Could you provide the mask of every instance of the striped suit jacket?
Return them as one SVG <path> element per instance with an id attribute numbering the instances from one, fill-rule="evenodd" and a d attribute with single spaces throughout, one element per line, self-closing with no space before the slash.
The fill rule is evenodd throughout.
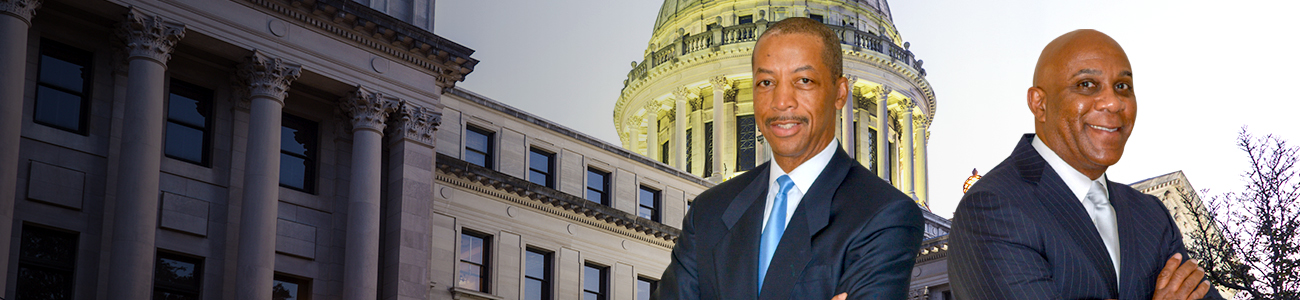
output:
<path id="1" fill-rule="evenodd" d="M 1114 267 L 1097 230 L 1080 201 L 1031 145 L 1034 134 L 1025 134 L 1009 157 L 991 170 L 964 195 L 953 217 L 948 265 L 951 285 L 957 299 L 1150 299 L 1155 290 L 1156 277 L 1169 257 L 1176 253 L 1187 255 L 1180 233 L 1167 210 L 1157 198 L 1143 194 L 1126 185 L 1107 181 L 1111 201 L 1117 217 L 1120 245 L 1121 272 L 1117 282 Z M 1206 299 L 1223 299 L 1212 288 Z"/>

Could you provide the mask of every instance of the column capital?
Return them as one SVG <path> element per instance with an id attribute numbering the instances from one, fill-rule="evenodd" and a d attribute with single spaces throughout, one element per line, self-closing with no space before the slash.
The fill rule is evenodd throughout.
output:
<path id="1" fill-rule="evenodd" d="M 858 76 L 856 75 L 844 74 L 844 76 L 847 80 L 849 91 L 851 93 L 853 93 L 853 88 L 855 84 L 858 80 Z"/>
<path id="2" fill-rule="evenodd" d="M 240 88 L 244 96 L 242 101 L 247 101 L 253 97 L 267 97 L 278 101 L 282 103 L 289 89 L 290 84 L 300 76 L 301 69 L 300 65 L 288 63 L 279 58 L 273 58 L 258 50 L 254 50 L 236 69 L 236 79 L 241 83 L 235 86 Z"/>
<path id="3" fill-rule="evenodd" d="M 134 7 L 130 7 L 124 19 L 118 26 L 115 33 L 124 44 L 128 59 L 143 58 L 153 60 L 165 66 L 175 46 L 185 34 L 186 25 L 165 20 L 161 16 L 148 14 Z"/>
<path id="4" fill-rule="evenodd" d="M 675 97 L 676 101 L 680 102 L 684 102 L 691 98 L 695 95 L 694 89 L 686 87 L 679 87 L 672 92 Z"/>
<path id="5" fill-rule="evenodd" d="M 0 14 L 6 14 L 14 16 L 22 20 L 27 23 L 29 27 L 37 9 L 41 6 L 43 0 L 0 0 Z"/>
<path id="6" fill-rule="evenodd" d="M 382 133 L 385 127 L 389 113 L 395 111 L 398 107 L 398 103 L 395 99 L 385 96 L 383 93 L 371 90 L 361 86 L 357 86 L 355 90 L 351 92 L 346 96 L 340 99 L 340 109 L 344 115 L 350 117 L 353 131 L 367 129 Z"/>
<path id="7" fill-rule="evenodd" d="M 397 113 L 394 117 L 398 118 L 394 129 L 398 137 L 422 143 L 432 147 L 435 143 L 436 132 L 441 123 L 441 113 L 430 108 L 408 101 L 400 101 Z"/>
<path id="8" fill-rule="evenodd" d="M 719 92 L 724 91 L 730 88 L 731 83 L 724 75 L 720 75 L 710 79 L 709 81 L 711 85 L 715 92 Z"/>

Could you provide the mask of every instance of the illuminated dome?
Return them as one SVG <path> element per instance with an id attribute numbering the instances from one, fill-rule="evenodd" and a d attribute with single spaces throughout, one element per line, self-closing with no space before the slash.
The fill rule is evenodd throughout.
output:
<path id="1" fill-rule="evenodd" d="M 840 113 L 837 137 L 849 155 L 926 206 L 927 197 L 926 147 L 936 105 L 935 96 L 924 70 L 894 26 L 888 3 L 884 0 L 664 0 L 642 60 L 633 62 L 615 107 L 614 122 L 623 147 L 717 183 L 751 169 L 767 160 L 770 156 L 761 134 L 754 125 L 750 57 L 756 41 L 770 23 L 791 17 L 807 17 L 824 23 L 840 36 L 844 59 L 844 73 L 853 86 L 853 98 Z"/>
<path id="2" fill-rule="evenodd" d="M 982 176 L 978 174 L 977 168 L 972 170 L 972 175 L 966 179 L 963 185 L 963 193 L 967 192 L 972 185 L 976 182 L 982 178 Z"/>

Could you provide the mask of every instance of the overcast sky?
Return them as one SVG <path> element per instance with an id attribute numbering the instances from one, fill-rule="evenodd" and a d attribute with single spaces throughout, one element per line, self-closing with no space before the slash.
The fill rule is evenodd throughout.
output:
<path id="1" fill-rule="evenodd" d="M 1234 143 L 1241 126 L 1248 126 L 1255 135 L 1274 134 L 1300 146 L 1300 96 L 1295 92 L 1300 66 L 1300 40 L 1295 33 L 1300 27 L 1300 4 L 1290 1 L 1004 1 L 930 0 L 922 1 L 890 1 L 895 25 L 918 59 L 922 58 L 937 99 L 937 110 L 931 132 L 929 151 L 929 178 L 932 212 L 949 218 L 961 196 L 961 186 L 973 167 L 984 173 L 1008 156 L 1021 134 L 1033 131 L 1032 117 L 1024 101 L 1039 51 L 1053 38 L 1074 29 L 1093 28 L 1109 34 L 1124 47 L 1132 63 L 1139 106 L 1138 119 L 1122 160 L 1106 172 L 1111 180 L 1126 184 L 1182 169 L 1197 189 L 1211 189 L 1211 194 L 1242 190 L 1247 159 Z M 620 146 L 612 121 L 613 108 L 631 63 L 642 59 L 661 0 L 442 0 L 436 2 L 435 33 L 476 50 L 473 56 L 482 61 L 460 86 Z"/>

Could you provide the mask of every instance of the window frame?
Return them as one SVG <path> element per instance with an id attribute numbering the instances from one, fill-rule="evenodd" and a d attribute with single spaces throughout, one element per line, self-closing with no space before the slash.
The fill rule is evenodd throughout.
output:
<path id="1" fill-rule="evenodd" d="M 588 165 L 587 169 L 586 184 L 585 188 L 587 192 L 583 195 L 587 200 L 599 203 L 608 206 L 611 204 L 611 176 L 614 174 Z M 602 190 L 598 191 L 592 190 L 591 182 L 592 178 L 592 173 L 596 173 L 603 175 Z M 595 200 L 588 198 L 591 192 L 597 192 L 601 193 L 601 199 Z"/>
<path id="2" fill-rule="evenodd" d="M 657 189 L 643 184 L 639 186 L 637 201 L 637 206 L 638 208 L 637 213 L 638 217 L 642 217 L 639 210 L 647 208 L 651 211 L 651 215 L 648 219 L 657 222 L 662 222 L 662 190 Z M 653 207 L 649 207 L 645 206 L 642 198 L 643 192 L 650 192 L 652 195 L 652 202 Z"/>
<path id="3" fill-rule="evenodd" d="M 583 296 L 582 299 L 586 299 L 586 294 L 596 294 L 596 300 L 609 300 L 609 267 L 589 261 L 586 261 L 584 265 L 582 277 L 583 278 L 582 291 Z M 592 291 L 588 289 L 588 285 L 586 273 L 590 269 L 595 269 L 598 273 L 599 280 L 598 285 L 598 291 Z"/>
<path id="4" fill-rule="evenodd" d="M 178 125 L 201 131 L 203 133 L 200 160 L 196 162 L 179 156 L 175 156 L 168 152 L 166 140 L 170 135 L 165 128 L 163 148 L 164 156 L 170 158 L 206 167 L 211 167 L 213 126 L 215 114 L 214 103 L 215 91 L 198 85 L 174 78 L 170 78 L 165 109 L 166 119 L 164 126 L 174 123 Z M 201 108 L 205 108 L 207 115 L 201 128 L 197 128 L 194 124 L 189 124 L 185 122 L 174 121 L 170 113 L 172 102 L 171 96 L 178 95 L 178 90 L 189 95 L 179 94 L 179 96 L 198 101 Z"/>
<path id="5" fill-rule="evenodd" d="M 463 151 L 462 158 L 472 150 L 476 153 L 481 153 L 484 157 L 484 164 L 479 166 L 489 169 L 495 169 L 494 159 L 495 141 L 496 132 L 482 127 L 471 124 L 467 124 L 465 131 L 465 142 L 462 148 Z M 482 150 L 474 149 L 469 146 L 468 140 L 470 132 L 484 136 L 486 141 L 486 149 Z M 469 162 L 472 164 L 478 165 L 473 162 Z"/>
<path id="6" fill-rule="evenodd" d="M 528 294 L 527 283 L 530 280 L 535 280 L 541 282 L 542 290 L 539 299 L 544 300 L 549 300 L 554 299 L 554 263 L 553 259 L 554 255 L 553 251 L 531 246 L 526 246 L 525 251 L 524 271 L 523 273 L 525 283 L 521 294 L 525 296 Z M 528 274 L 528 253 L 538 254 L 542 256 L 543 262 L 543 278 L 534 278 Z"/>
<path id="7" fill-rule="evenodd" d="M 277 272 L 274 274 L 272 286 L 274 289 L 274 282 L 277 281 L 293 283 L 298 285 L 298 297 L 292 299 L 295 300 L 311 300 L 312 283 L 312 279 L 304 277 L 296 276 Z"/>
<path id="8" fill-rule="evenodd" d="M 285 184 L 281 179 L 279 186 L 311 194 L 315 193 L 317 186 L 319 166 L 319 153 L 321 149 L 320 136 L 320 124 L 312 120 L 290 114 L 286 112 L 282 113 L 281 130 L 291 124 L 307 126 L 299 130 L 311 129 L 310 135 L 311 139 L 306 148 L 306 154 L 300 155 L 285 150 L 283 142 L 284 137 L 281 136 L 280 155 L 287 155 L 296 157 L 306 161 L 303 180 L 304 186 L 300 188 Z M 280 177 L 284 177 L 284 170 L 280 169 Z"/>
<path id="9" fill-rule="evenodd" d="M 43 271 L 65 273 L 70 280 L 66 283 L 67 299 L 77 299 L 75 292 L 77 285 L 77 267 L 76 263 L 80 247 L 80 232 L 64 230 L 35 224 L 23 223 L 19 232 L 17 270 L 15 277 L 15 284 L 22 282 L 21 272 L 23 268 L 43 270 Z M 72 246 L 69 252 L 73 259 L 62 266 L 63 260 L 45 260 L 25 257 L 24 245 L 27 240 L 28 230 L 32 230 L 31 234 L 42 234 L 63 235 L 53 238 L 65 238 L 72 241 Z M 22 299 L 23 285 L 15 285 L 15 299 Z"/>
<path id="10" fill-rule="evenodd" d="M 158 249 L 154 258 L 154 278 L 152 286 L 152 295 L 156 295 L 160 290 L 178 293 L 186 293 L 193 294 L 195 298 L 202 298 L 203 292 L 203 276 L 205 259 L 202 257 Z M 194 270 L 196 286 L 189 290 L 190 287 L 186 287 L 168 283 L 159 282 L 157 274 L 158 264 L 165 258 L 194 264 Z"/>
<path id="11" fill-rule="evenodd" d="M 94 51 L 89 51 L 46 38 L 41 38 L 38 51 L 37 74 L 35 79 L 36 85 L 33 98 L 32 121 L 37 124 L 85 136 L 89 134 L 90 99 L 92 94 L 94 67 Z M 77 119 L 77 128 L 67 128 L 63 126 L 41 120 L 38 116 L 42 104 L 40 91 L 41 87 L 49 88 L 61 92 L 68 93 L 80 96 L 80 110 Z M 83 68 L 82 75 L 82 89 L 79 93 L 40 80 L 47 55 L 48 57 L 79 65 Z"/>
<path id="12" fill-rule="evenodd" d="M 653 296 L 654 292 L 658 286 L 659 280 L 653 279 L 642 275 L 638 275 L 637 278 L 637 290 L 636 290 L 638 298 L 637 300 L 649 300 L 649 298 L 645 299 L 639 299 L 640 293 L 641 282 L 646 282 L 650 284 L 649 289 L 647 292 L 648 295 Z"/>
<path id="13" fill-rule="evenodd" d="M 539 173 L 544 176 L 544 184 L 539 182 L 539 184 L 549 188 L 556 188 L 556 163 L 557 153 L 541 148 L 534 146 L 529 147 L 528 166 L 528 182 L 538 183 L 532 180 L 535 173 Z M 545 173 L 533 167 L 535 155 L 539 155 L 547 159 L 547 169 Z"/>
<path id="14" fill-rule="evenodd" d="M 486 293 L 490 293 L 492 285 L 491 278 L 492 274 L 491 269 L 491 264 L 493 263 L 492 254 L 493 247 L 492 246 L 492 235 L 468 229 L 462 228 L 461 233 L 461 237 L 458 244 L 457 255 L 458 260 L 457 265 L 457 278 L 454 286 L 468 290 Z M 467 264 L 475 265 L 479 268 L 479 288 L 475 289 L 461 286 L 459 276 L 460 265 Z M 461 251 L 463 250 L 466 237 L 481 239 L 483 247 L 481 251 L 482 259 L 482 263 L 476 263 L 466 260 L 465 253 Z"/>

